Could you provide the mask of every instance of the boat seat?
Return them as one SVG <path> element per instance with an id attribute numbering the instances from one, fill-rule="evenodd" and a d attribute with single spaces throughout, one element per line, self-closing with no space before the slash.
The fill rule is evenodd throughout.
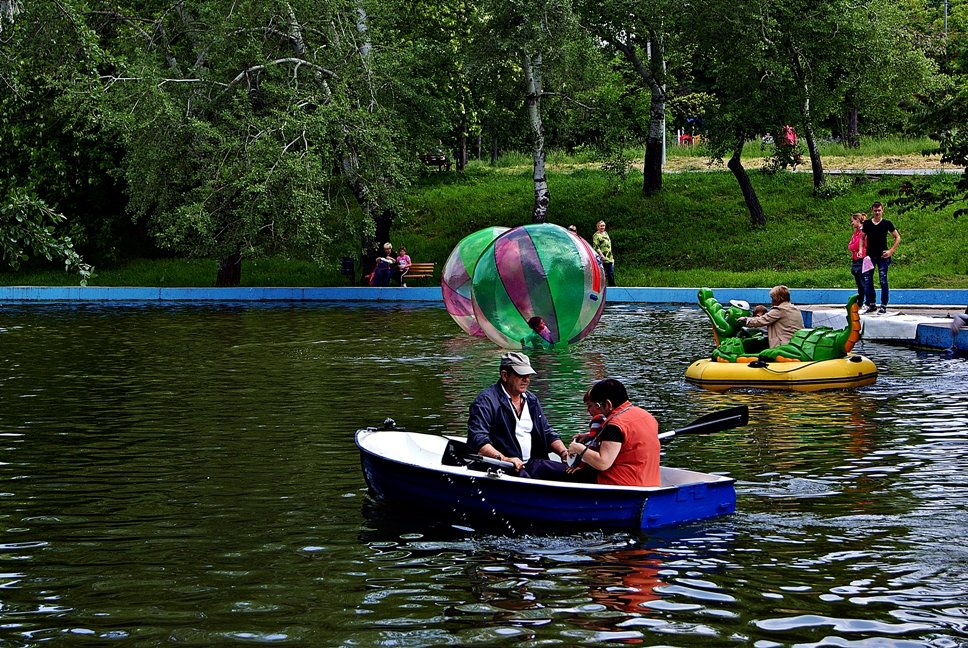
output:
<path id="1" fill-rule="evenodd" d="M 456 439 L 448 438 L 447 444 L 441 458 L 441 463 L 448 466 L 465 467 L 471 470 L 492 473 L 503 473 L 508 474 L 508 470 L 502 467 L 487 463 L 478 454 L 471 452 L 468 445 L 464 442 Z"/>
<path id="2" fill-rule="evenodd" d="M 447 444 L 442 455 L 441 464 L 449 466 L 467 466 L 469 462 L 463 457 L 470 453 L 465 443 L 452 439 L 448 439 Z"/>

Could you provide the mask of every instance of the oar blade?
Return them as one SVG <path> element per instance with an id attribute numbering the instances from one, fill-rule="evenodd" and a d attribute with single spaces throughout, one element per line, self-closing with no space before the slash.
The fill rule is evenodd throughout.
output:
<path id="1" fill-rule="evenodd" d="M 717 412 L 710 413 L 694 421 L 681 429 L 675 430 L 674 435 L 685 434 L 695 434 L 712 433 L 747 425 L 749 418 L 749 410 L 747 405 L 741 405 Z"/>

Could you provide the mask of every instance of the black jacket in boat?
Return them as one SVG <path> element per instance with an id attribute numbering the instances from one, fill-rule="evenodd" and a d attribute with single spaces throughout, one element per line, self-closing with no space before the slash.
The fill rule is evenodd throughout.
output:
<path id="1" fill-rule="evenodd" d="M 522 454 L 521 448 L 515 437 L 516 417 L 510 402 L 499 382 L 481 392 L 471 405 L 468 423 L 468 445 L 475 452 L 490 442 L 502 455 L 517 457 L 527 460 Z M 550 425 L 535 394 L 527 390 L 523 395 L 526 401 L 533 424 L 531 435 L 532 442 L 531 457 L 547 459 L 551 444 L 560 437 Z"/>

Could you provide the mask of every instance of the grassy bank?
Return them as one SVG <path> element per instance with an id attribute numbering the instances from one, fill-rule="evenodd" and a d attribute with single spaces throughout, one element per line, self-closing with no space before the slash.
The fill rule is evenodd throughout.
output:
<path id="1" fill-rule="evenodd" d="M 849 218 L 853 211 L 866 211 L 874 200 L 890 201 L 905 178 L 900 176 L 832 176 L 828 198 L 814 197 L 809 173 L 761 174 L 762 154 L 759 146 L 751 146 L 745 161 L 768 220 L 766 229 L 753 229 L 734 176 L 720 167 L 708 167 L 699 148 L 672 147 L 667 169 L 681 168 L 682 160 L 700 163 L 705 172 L 668 172 L 660 195 L 646 198 L 641 195 L 642 174 L 634 170 L 620 188 L 615 186 L 589 157 L 555 154 L 549 157 L 552 223 L 575 224 L 589 240 L 598 219 L 607 221 L 615 252 L 617 283 L 628 286 L 697 286 L 750 287 L 784 283 L 793 287 L 853 287 L 846 246 L 851 234 Z M 491 225 L 515 226 L 529 222 L 532 200 L 530 161 L 526 156 L 506 156 L 497 167 L 473 162 L 464 174 L 428 172 L 408 196 L 404 215 L 396 223 L 392 237 L 393 246 L 404 244 L 415 261 L 435 261 L 441 266 L 456 243 L 470 232 Z M 903 239 L 891 270 L 893 288 L 968 288 L 968 260 L 964 255 L 967 221 L 953 219 L 951 211 L 913 210 L 902 214 L 889 205 L 885 216 L 896 224 Z M 97 268 L 93 286 L 212 286 L 216 265 L 212 260 L 135 260 Z M 244 261 L 242 277 L 243 286 L 288 286 L 343 285 L 350 283 L 333 268 L 323 270 L 306 261 L 269 259 Z M 928 141 L 873 142 L 858 151 L 848 152 L 834 144 L 825 157 L 826 168 L 856 168 L 857 160 L 877 159 L 900 166 L 931 166 L 918 152 Z M 50 285 L 77 284 L 73 276 L 54 270 L 0 274 L 1 285 Z M 955 176 L 932 177 L 932 182 L 954 183 Z"/>
<path id="2" fill-rule="evenodd" d="M 753 229 L 734 178 L 729 172 L 667 173 L 661 194 L 648 198 L 641 196 L 641 174 L 633 172 L 618 194 L 611 191 L 605 176 L 596 170 L 576 169 L 564 174 L 549 174 L 552 221 L 562 225 L 573 224 L 589 239 L 599 218 L 606 220 L 615 251 L 617 281 L 624 286 L 697 286 L 752 287 L 783 283 L 798 287 L 853 287 L 846 248 L 851 232 L 849 217 L 855 211 L 867 210 L 873 201 L 893 198 L 904 178 L 894 176 L 833 179 L 834 197 L 814 198 L 809 174 L 782 173 L 773 176 L 751 171 L 752 181 L 769 220 L 766 229 Z M 509 173 L 472 168 L 465 179 L 433 178 L 411 198 L 412 214 L 395 235 L 415 259 L 444 260 L 455 242 L 468 233 L 491 224 L 510 226 L 527 223 L 532 198 L 529 172 Z M 925 288 L 968 287 L 968 261 L 963 254 L 967 223 L 952 218 L 951 213 L 920 210 L 901 214 L 889 206 L 885 215 L 895 223 L 903 239 L 891 271 L 893 286 Z M 937 182 L 953 182 L 952 176 Z"/>

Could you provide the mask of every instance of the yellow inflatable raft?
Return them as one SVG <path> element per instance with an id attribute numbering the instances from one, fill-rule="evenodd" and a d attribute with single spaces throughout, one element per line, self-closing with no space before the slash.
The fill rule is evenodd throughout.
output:
<path id="1" fill-rule="evenodd" d="M 782 389 L 786 390 L 811 391 L 854 388 L 873 384 L 877 377 L 877 369 L 874 363 L 864 356 L 855 354 L 842 358 L 803 362 L 768 362 L 756 361 L 748 363 L 717 362 L 711 359 L 696 360 L 685 372 L 686 381 L 713 391 L 723 391 L 733 388 Z"/>

